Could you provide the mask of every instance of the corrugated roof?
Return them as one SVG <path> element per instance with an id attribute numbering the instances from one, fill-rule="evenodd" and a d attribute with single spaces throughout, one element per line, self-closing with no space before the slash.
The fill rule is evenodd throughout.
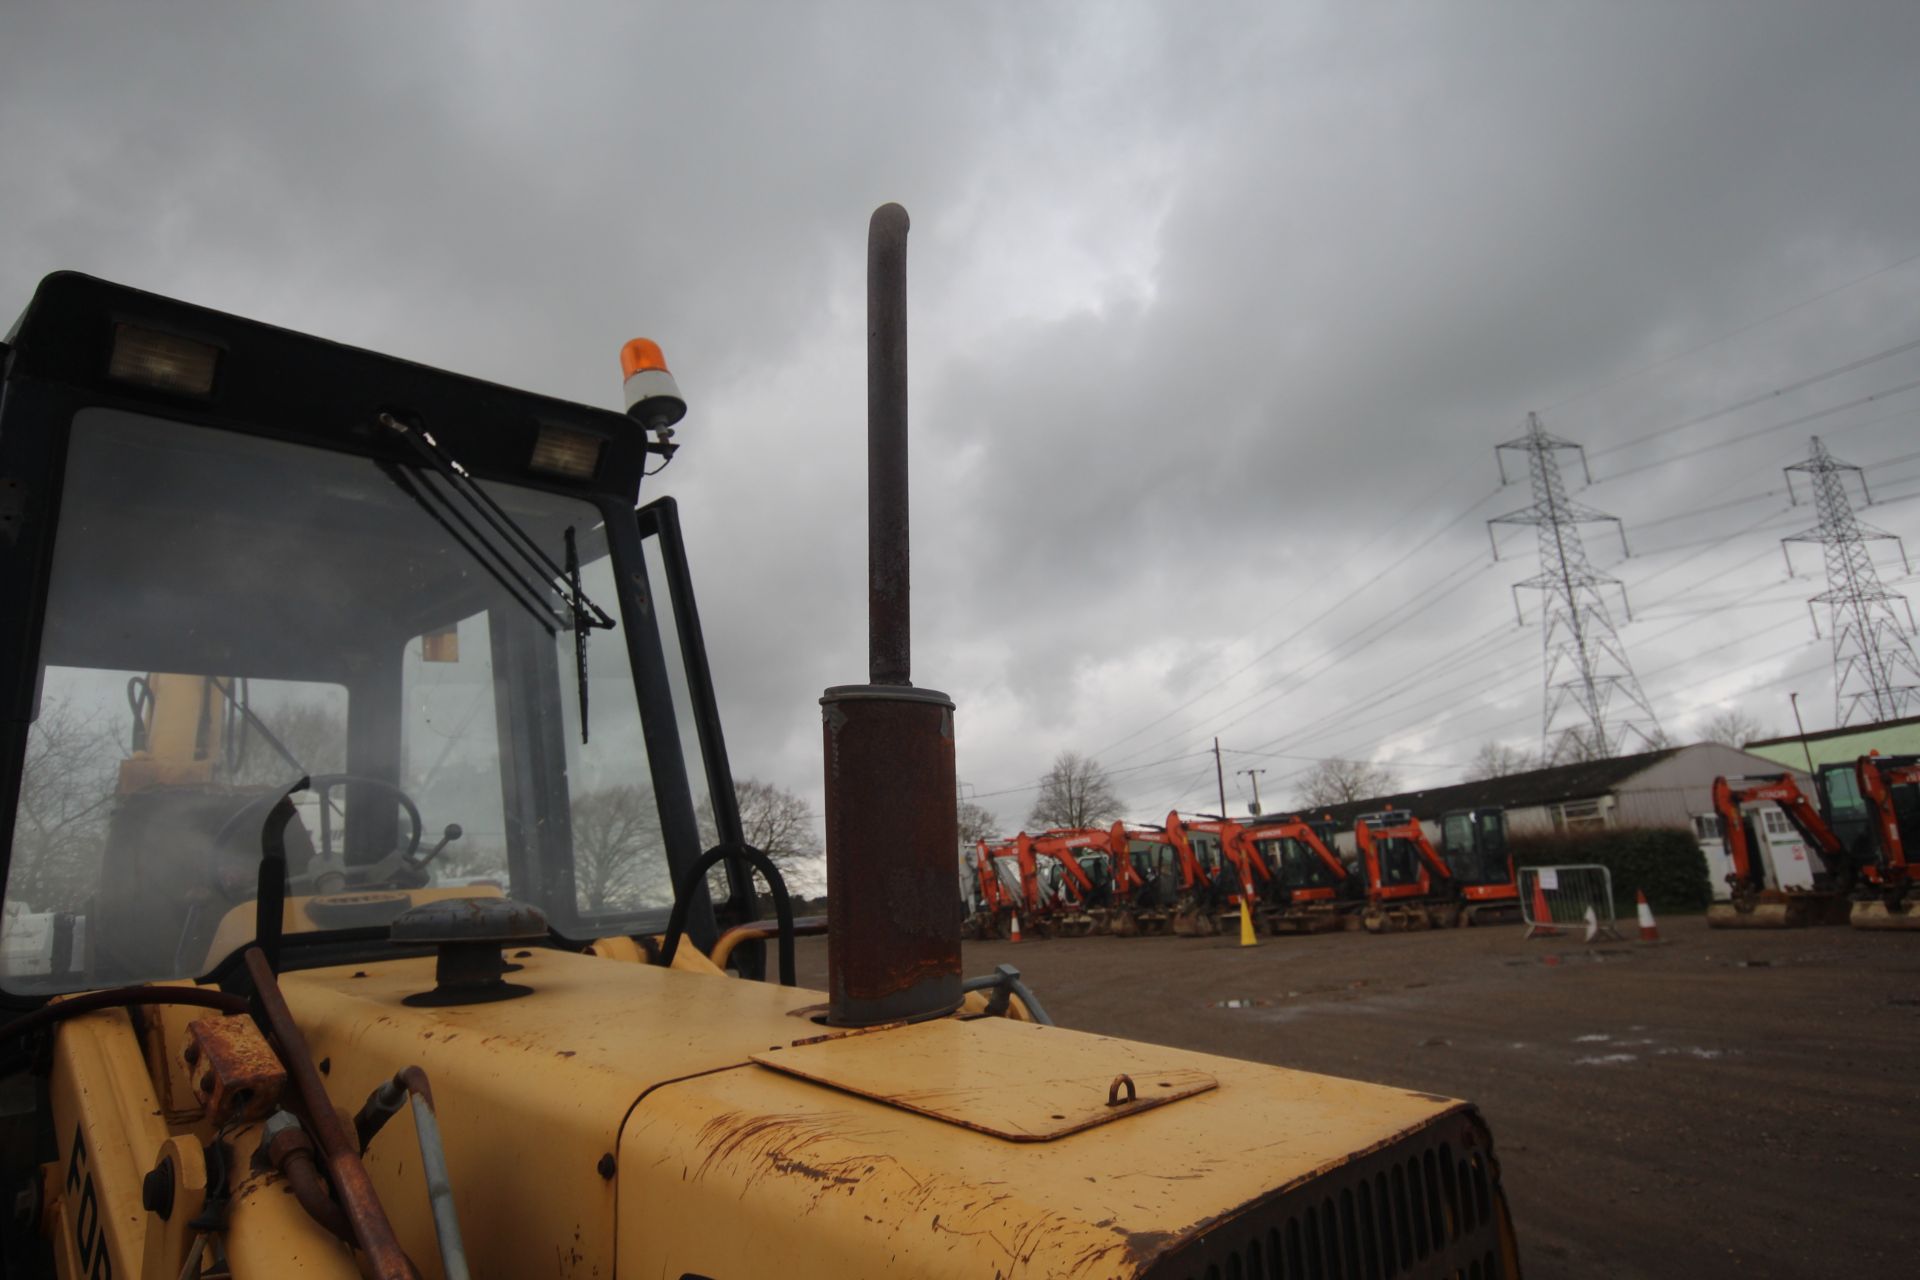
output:
<path id="1" fill-rule="evenodd" d="M 1831 739 L 1868 734 L 1881 730 L 1920 724 L 1920 715 L 1813 732 L 1805 735 L 1793 734 L 1751 741 L 1743 749 L 1797 744 L 1802 741 L 1819 742 Z"/>
<path id="2" fill-rule="evenodd" d="M 1596 798 L 1610 793 L 1642 771 L 1677 754 L 1685 748 L 1675 747 L 1593 761 L 1583 762 L 1419 791 L 1404 791 L 1312 811 L 1308 816 L 1318 817 L 1325 813 L 1344 826 L 1362 813 L 1405 807 L 1424 819 L 1436 819 L 1448 811 L 1486 807 L 1508 809 Z"/>

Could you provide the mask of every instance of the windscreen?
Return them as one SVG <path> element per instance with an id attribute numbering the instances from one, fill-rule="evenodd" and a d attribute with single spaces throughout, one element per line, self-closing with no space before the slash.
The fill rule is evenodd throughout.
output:
<path id="1" fill-rule="evenodd" d="M 496 531 L 460 522 L 440 480 L 423 469 L 107 409 L 87 409 L 73 421 L 41 644 L 38 687 L 0 929 L 0 984 L 14 991 L 59 990 L 200 974 L 249 937 L 267 815 L 280 795 L 308 776 L 284 835 L 289 894 L 328 900 L 386 890 L 448 888 L 512 895 L 540 906 L 555 926 L 579 936 L 612 930 L 600 920 L 670 904 L 671 888 L 628 655 L 620 630 L 594 632 L 585 656 L 585 729 L 575 633 L 553 622 L 555 576 L 512 564 Z M 561 564 L 570 530 L 586 595 L 618 612 L 601 508 L 574 498 L 490 483 L 507 520 Z M 295 911 L 291 927 L 320 929 L 325 922 Z"/>
<path id="2" fill-rule="evenodd" d="M 1336 884 L 1339 878 L 1325 860 L 1303 840 L 1290 836 L 1276 839 L 1257 840 L 1256 845 L 1278 881 L 1287 888 L 1320 888 Z"/>

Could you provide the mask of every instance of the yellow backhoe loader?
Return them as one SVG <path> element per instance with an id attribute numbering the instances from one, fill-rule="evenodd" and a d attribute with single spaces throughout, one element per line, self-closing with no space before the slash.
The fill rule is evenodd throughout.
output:
<path id="1" fill-rule="evenodd" d="M 955 876 L 954 703 L 910 681 L 906 576 L 904 210 L 883 206 L 870 228 L 870 678 L 821 697 L 829 868 L 828 990 L 793 984 L 794 921 L 776 868 L 744 840 L 673 499 L 636 506 L 642 476 L 667 463 L 685 406 L 657 347 L 637 340 L 625 350 L 627 413 L 608 412 L 437 371 L 75 274 L 47 277 L 0 354 L 0 852 L 11 936 L 0 970 L 0 1162 L 6 1278 L 508 1277 L 1517 1275 L 1517 1252 L 1487 1125 L 1466 1102 L 1061 1029 L 1010 969 L 963 980 Z"/>

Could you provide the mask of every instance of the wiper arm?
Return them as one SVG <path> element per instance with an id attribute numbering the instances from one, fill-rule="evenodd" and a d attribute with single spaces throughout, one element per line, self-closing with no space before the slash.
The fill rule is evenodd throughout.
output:
<path id="1" fill-rule="evenodd" d="M 382 414 L 379 421 L 402 436 L 534 573 L 544 578 L 560 596 L 576 627 L 612 629 L 615 621 L 580 589 L 576 575 L 572 578 L 469 474 L 429 433 L 400 421 L 389 414 Z"/>
<path id="2" fill-rule="evenodd" d="M 382 462 L 381 468 L 391 481 L 443 529 L 445 533 L 551 636 L 568 622 L 539 600 L 544 587 L 537 582 L 531 582 L 482 537 L 467 518 L 438 490 L 424 484 L 416 484 L 402 467 Z M 457 520 L 473 539 L 470 543 L 454 525 Z M 442 503 L 449 514 L 442 514 Z"/>
<path id="3" fill-rule="evenodd" d="M 584 593 L 574 530 L 570 524 L 564 534 L 566 565 L 561 567 L 471 476 L 427 431 L 403 422 L 388 413 L 380 415 L 381 424 L 401 435 L 432 467 L 446 485 L 533 571 L 535 585 L 530 586 L 524 570 L 518 570 L 440 490 L 424 483 L 418 487 L 432 494 L 498 563 L 499 573 L 453 532 L 447 522 L 429 508 L 429 513 L 529 610 L 534 612 L 552 635 L 563 625 L 574 633 L 580 722 L 583 744 L 589 741 L 587 642 L 591 629 L 613 629 L 615 620 Z M 544 589 L 558 594 L 565 611 L 552 622 L 554 611 L 544 606 Z M 507 585 L 508 578 L 543 604 L 537 608 Z"/>

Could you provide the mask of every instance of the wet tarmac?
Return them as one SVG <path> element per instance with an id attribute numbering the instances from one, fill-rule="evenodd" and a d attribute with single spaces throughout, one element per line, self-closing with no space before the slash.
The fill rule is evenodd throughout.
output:
<path id="1" fill-rule="evenodd" d="M 1341 934 L 1273 939 L 1243 950 L 1231 939 L 1062 939 L 966 944 L 966 974 L 1013 962 L 1061 1025 L 1461 1097 L 1478 1103 L 1492 1125 L 1528 1276 L 1909 1276 L 1920 1261 L 1920 936 L 1836 929 L 1716 933 L 1698 917 L 1661 920 L 1662 943 L 1524 939 L 1519 925 L 1388 936 Z M 800 982 L 825 985 L 825 945 L 811 938 L 801 947 Z"/>

